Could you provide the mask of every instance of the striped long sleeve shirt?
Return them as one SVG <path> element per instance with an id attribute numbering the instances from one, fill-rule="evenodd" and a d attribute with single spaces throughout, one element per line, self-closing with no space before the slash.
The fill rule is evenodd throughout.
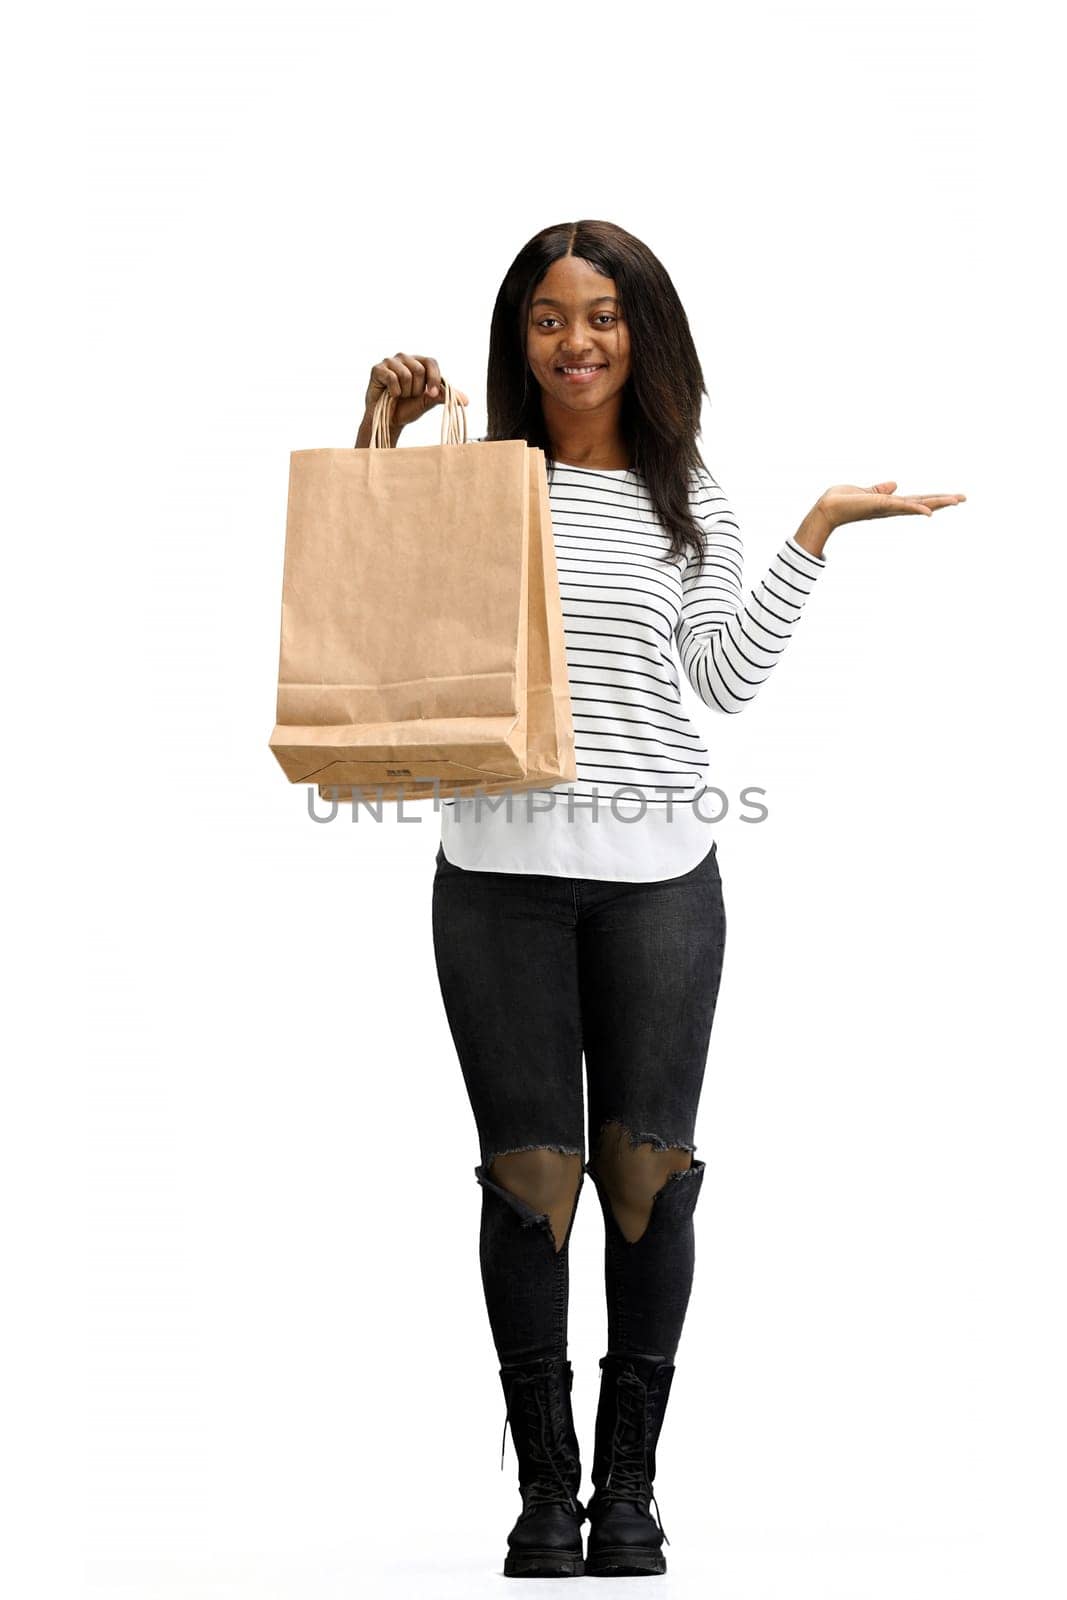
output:
<path id="1" fill-rule="evenodd" d="M 635 469 L 590 469 L 556 462 L 550 476 L 550 499 L 575 737 L 577 781 L 535 791 L 508 816 L 469 799 L 443 803 L 442 840 L 447 856 L 458 864 L 510 871 L 569 872 L 571 876 L 655 877 L 665 862 L 693 861 L 697 846 L 692 826 L 665 830 L 653 844 L 650 831 L 627 822 L 625 846 L 613 810 L 650 819 L 665 809 L 676 817 L 709 783 L 709 750 L 682 702 L 679 667 L 702 702 L 713 712 L 734 716 L 753 702 L 786 649 L 825 561 L 786 538 L 757 584 L 745 594 L 743 537 L 722 488 L 706 468 L 696 468 L 691 480 L 691 507 L 706 536 L 706 554 L 669 556 L 670 539 L 656 516 L 644 483 Z M 581 816 L 594 802 L 602 826 L 581 829 Z M 620 847 L 634 870 L 620 872 Z M 652 853 L 641 861 L 642 834 Z M 704 851 L 710 842 L 706 827 L 701 836 Z"/>

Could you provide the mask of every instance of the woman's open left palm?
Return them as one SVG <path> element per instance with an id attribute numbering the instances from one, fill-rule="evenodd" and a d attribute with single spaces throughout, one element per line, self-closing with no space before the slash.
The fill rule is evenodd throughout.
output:
<path id="1" fill-rule="evenodd" d="M 889 480 L 869 487 L 839 485 L 829 489 L 819 498 L 819 508 L 826 516 L 832 529 L 847 523 L 888 516 L 914 514 L 932 515 L 933 511 L 965 501 L 965 494 L 941 494 L 913 495 L 899 498 L 895 497 L 896 481 Z"/>

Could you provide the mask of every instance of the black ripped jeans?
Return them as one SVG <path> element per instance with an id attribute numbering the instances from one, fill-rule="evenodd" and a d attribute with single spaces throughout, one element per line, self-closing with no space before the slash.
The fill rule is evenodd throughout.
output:
<path id="1" fill-rule="evenodd" d="M 639 883 L 462 869 L 438 850 L 432 905 L 434 951 L 443 1002 L 478 1130 L 481 1160 L 474 1173 L 482 1187 L 480 1265 L 491 1330 L 501 1362 L 567 1352 L 569 1236 L 557 1250 L 546 1217 L 488 1176 L 493 1156 L 540 1147 L 581 1156 L 579 1192 L 588 1173 L 597 1189 L 606 1230 L 605 1265 L 609 1350 L 674 1358 L 690 1298 L 695 1254 L 693 1215 L 706 1164 L 692 1155 L 689 1168 L 673 1173 L 655 1196 L 648 1227 L 634 1242 L 623 1234 L 596 1169 L 586 1159 L 582 1057 L 587 1071 L 589 1148 L 607 1122 L 621 1123 L 636 1146 L 695 1151 L 694 1130 L 723 963 L 726 921 L 715 843 L 695 869 L 673 878 Z"/>

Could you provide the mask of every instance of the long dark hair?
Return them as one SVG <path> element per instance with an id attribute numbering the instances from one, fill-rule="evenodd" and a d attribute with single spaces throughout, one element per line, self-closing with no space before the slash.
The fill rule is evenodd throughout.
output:
<path id="1" fill-rule="evenodd" d="M 531 303 L 538 285 L 554 261 L 568 254 L 579 256 L 614 282 L 630 335 L 631 371 L 623 391 L 620 427 L 634 467 L 640 473 L 658 519 L 671 539 L 669 557 L 691 552 L 699 559 L 705 551 L 704 533 L 691 508 L 691 473 L 704 465 L 696 444 L 701 418 L 701 396 L 708 394 L 685 310 L 665 267 L 643 242 L 617 225 L 595 219 L 552 225 L 535 234 L 521 249 L 504 276 L 492 313 L 487 380 L 488 440 L 522 438 L 545 452 L 551 482 L 555 465 L 543 415 L 540 386 L 533 378 L 525 352 Z"/>

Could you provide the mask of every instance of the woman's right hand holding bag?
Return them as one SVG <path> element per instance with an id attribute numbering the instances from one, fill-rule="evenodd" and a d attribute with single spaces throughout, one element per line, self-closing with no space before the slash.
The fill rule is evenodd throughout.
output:
<path id="1" fill-rule="evenodd" d="M 372 367 L 365 399 L 365 411 L 355 443 L 356 448 L 366 448 L 370 445 L 374 413 L 384 391 L 393 397 L 389 422 L 391 440 L 394 445 L 402 428 L 444 400 L 444 389 L 438 363 L 435 358 L 398 352 L 394 357 L 384 359 Z M 468 404 L 468 396 L 457 388 L 454 392 L 461 404 Z"/>

